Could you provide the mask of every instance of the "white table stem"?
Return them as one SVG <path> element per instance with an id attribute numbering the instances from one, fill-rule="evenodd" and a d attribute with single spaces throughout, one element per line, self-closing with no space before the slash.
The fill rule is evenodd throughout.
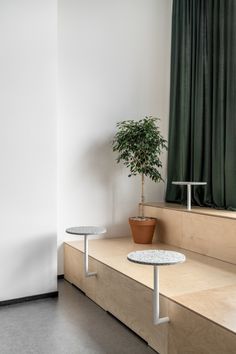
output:
<path id="1" fill-rule="evenodd" d="M 88 236 L 86 235 L 84 235 L 84 273 L 85 277 L 95 276 L 98 273 L 94 272 L 89 272 L 88 269 Z"/>
<path id="2" fill-rule="evenodd" d="M 191 187 L 194 186 L 206 186 L 207 184 L 207 182 L 202 182 L 186 181 L 172 181 L 172 184 L 182 186 L 187 185 L 187 210 L 191 210 Z"/>
<path id="3" fill-rule="evenodd" d="M 187 209 L 190 210 L 191 210 L 191 185 L 189 184 L 187 184 Z"/>
<path id="4" fill-rule="evenodd" d="M 159 293 L 159 270 L 158 266 L 154 266 L 154 282 L 153 301 L 153 321 L 155 325 L 157 325 L 163 323 L 169 322 L 169 317 L 165 317 L 161 318 L 159 317 L 160 312 Z"/>

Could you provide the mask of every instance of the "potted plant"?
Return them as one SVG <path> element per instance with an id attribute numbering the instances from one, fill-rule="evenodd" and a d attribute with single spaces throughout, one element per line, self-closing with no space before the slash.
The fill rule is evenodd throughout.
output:
<path id="1" fill-rule="evenodd" d="M 141 176 L 141 198 L 139 212 L 139 216 L 129 218 L 129 222 L 131 229 L 133 238 L 135 243 L 152 243 L 152 240 L 156 225 L 157 219 L 145 216 L 144 215 L 144 188 L 145 176 L 156 182 L 163 181 L 160 171 L 162 164 L 160 157 L 163 150 L 167 148 L 167 142 L 163 137 L 157 125 L 158 118 L 147 116 L 139 121 L 129 120 L 117 123 L 117 131 L 112 143 L 113 147 L 113 151 L 118 152 L 117 163 L 123 162 L 124 165 L 129 168 L 130 172 L 128 177 L 139 175 Z"/>

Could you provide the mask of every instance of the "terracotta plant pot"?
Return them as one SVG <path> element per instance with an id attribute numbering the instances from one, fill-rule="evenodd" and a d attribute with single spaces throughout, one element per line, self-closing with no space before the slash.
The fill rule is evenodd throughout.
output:
<path id="1" fill-rule="evenodd" d="M 129 223 L 131 228 L 132 236 L 135 243 L 142 244 L 151 244 L 152 242 L 153 236 L 157 222 L 157 218 L 147 217 L 142 218 L 140 217 L 130 217 L 129 219 Z"/>

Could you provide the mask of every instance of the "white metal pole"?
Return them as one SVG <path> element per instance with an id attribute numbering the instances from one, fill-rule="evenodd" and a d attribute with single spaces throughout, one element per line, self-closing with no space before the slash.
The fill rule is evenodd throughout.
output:
<path id="1" fill-rule="evenodd" d="M 87 235 L 84 235 L 84 272 L 85 276 L 87 276 L 88 270 L 88 240 Z"/>
<path id="2" fill-rule="evenodd" d="M 160 318 L 159 315 L 160 310 L 159 305 L 159 270 L 158 266 L 155 265 L 154 268 L 154 282 L 153 301 L 153 323 L 157 325 L 163 323 L 169 322 L 169 317 L 166 317 Z"/>
<path id="3" fill-rule="evenodd" d="M 154 324 L 157 324 L 159 319 L 159 270 L 157 266 L 154 266 L 154 283 L 153 300 L 153 318 Z"/>
<path id="4" fill-rule="evenodd" d="M 88 235 L 84 235 L 84 273 L 85 277 L 88 277 L 96 275 L 96 272 L 89 272 L 88 269 Z"/>
<path id="5" fill-rule="evenodd" d="M 191 185 L 189 184 L 187 184 L 187 209 L 190 210 L 191 210 Z"/>

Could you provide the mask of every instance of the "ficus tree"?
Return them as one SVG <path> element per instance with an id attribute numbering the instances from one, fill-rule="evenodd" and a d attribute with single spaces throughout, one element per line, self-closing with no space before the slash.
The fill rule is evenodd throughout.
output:
<path id="1" fill-rule="evenodd" d="M 117 163 L 123 162 L 124 165 L 129 169 L 129 173 L 128 177 L 139 175 L 141 176 L 141 204 L 140 202 L 141 209 L 140 214 L 141 218 L 144 218 L 144 178 L 145 176 L 156 182 L 163 181 L 160 170 L 162 167 L 162 162 L 160 158 L 162 152 L 167 149 L 167 142 L 163 137 L 157 124 L 159 119 L 151 116 L 146 116 L 145 118 L 138 121 L 131 120 L 123 121 L 117 123 L 117 131 L 112 143 L 114 151 L 118 153 L 117 160 L 116 158 Z"/>

